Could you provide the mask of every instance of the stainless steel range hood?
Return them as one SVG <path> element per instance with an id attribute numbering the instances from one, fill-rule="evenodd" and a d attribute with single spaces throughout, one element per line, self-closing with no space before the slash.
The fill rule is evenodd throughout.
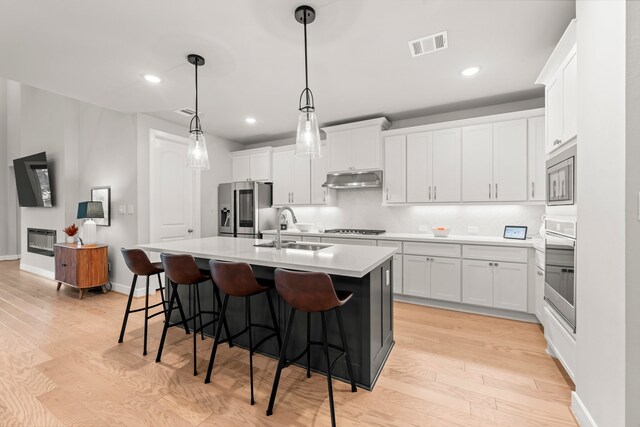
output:
<path id="1" fill-rule="evenodd" d="M 321 186 L 333 189 L 344 189 L 367 188 L 380 188 L 382 185 L 382 170 L 376 170 L 374 171 L 346 172 L 338 173 L 332 173 L 327 175 L 327 181 Z"/>

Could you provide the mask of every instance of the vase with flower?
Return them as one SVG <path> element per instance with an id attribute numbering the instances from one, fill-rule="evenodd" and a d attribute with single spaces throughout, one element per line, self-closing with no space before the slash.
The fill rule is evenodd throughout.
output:
<path id="1" fill-rule="evenodd" d="M 63 229 L 63 230 L 67 237 L 66 238 L 66 242 L 69 243 L 74 243 L 75 241 L 75 237 L 79 230 L 75 223 L 71 225 Z"/>

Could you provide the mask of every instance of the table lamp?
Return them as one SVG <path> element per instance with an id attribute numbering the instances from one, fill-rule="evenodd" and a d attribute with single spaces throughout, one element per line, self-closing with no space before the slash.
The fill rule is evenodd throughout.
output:
<path id="1" fill-rule="evenodd" d="M 77 218 L 80 219 L 86 219 L 83 225 L 83 243 L 86 245 L 95 245 L 97 241 L 97 227 L 94 218 L 104 218 L 104 213 L 103 206 L 101 201 L 86 201 L 78 203 Z"/>

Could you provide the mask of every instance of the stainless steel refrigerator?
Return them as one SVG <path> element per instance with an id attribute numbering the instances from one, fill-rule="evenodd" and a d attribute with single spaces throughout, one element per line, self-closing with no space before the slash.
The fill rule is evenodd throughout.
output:
<path id="1" fill-rule="evenodd" d="M 276 229 L 276 209 L 272 207 L 272 183 L 268 183 L 253 181 L 242 181 L 238 182 L 220 184 L 218 188 L 218 232 L 220 236 L 244 238 L 261 238 L 260 230 Z"/>

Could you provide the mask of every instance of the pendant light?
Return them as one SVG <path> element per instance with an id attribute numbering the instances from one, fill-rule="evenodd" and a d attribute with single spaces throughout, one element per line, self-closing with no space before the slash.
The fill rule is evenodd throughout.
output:
<path id="1" fill-rule="evenodd" d="M 195 68 L 195 90 L 196 94 L 195 101 L 195 114 L 191 120 L 189 133 L 190 132 L 188 152 L 188 167 L 195 169 L 203 169 L 205 170 L 210 168 L 206 143 L 198 114 L 198 67 L 205 64 L 204 58 L 195 54 L 191 54 L 187 56 L 189 63 L 193 64 Z"/>
<path id="2" fill-rule="evenodd" d="M 307 38 L 307 24 L 312 23 L 315 19 L 315 10 L 309 6 L 303 5 L 295 9 L 295 19 L 304 25 L 305 72 L 305 88 L 300 95 L 299 104 L 299 110 L 301 113 L 298 120 L 295 154 L 297 157 L 310 158 L 321 158 L 320 143 L 320 136 L 318 122 L 315 113 L 314 98 L 308 84 Z"/>

